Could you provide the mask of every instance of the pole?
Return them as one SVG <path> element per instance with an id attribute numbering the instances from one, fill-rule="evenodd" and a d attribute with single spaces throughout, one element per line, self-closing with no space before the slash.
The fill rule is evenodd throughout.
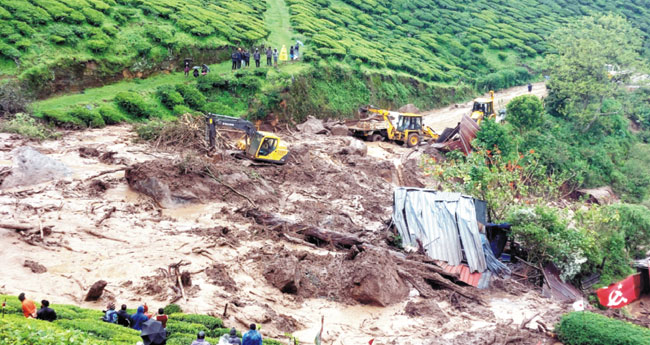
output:
<path id="1" fill-rule="evenodd" d="M 5 314 L 6 301 L 6 297 L 2 304 L 2 318 L 4 318 Z"/>

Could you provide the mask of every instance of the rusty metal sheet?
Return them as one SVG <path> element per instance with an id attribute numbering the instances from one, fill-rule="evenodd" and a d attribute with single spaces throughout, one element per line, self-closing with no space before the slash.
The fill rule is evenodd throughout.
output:
<path id="1" fill-rule="evenodd" d="M 453 131 L 458 133 L 451 136 L 445 141 L 440 143 L 432 143 L 431 146 L 437 149 L 449 151 L 460 150 L 466 155 L 472 151 L 471 141 L 476 138 L 476 134 L 479 130 L 478 124 L 467 115 L 463 115 L 461 121 Z"/>
<path id="2" fill-rule="evenodd" d="M 479 128 L 478 124 L 467 115 L 463 115 L 460 124 L 460 129 L 459 133 L 461 144 L 461 149 L 467 156 L 472 150 L 471 141 L 475 138 Z"/>
<path id="3" fill-rule="evenodd" d="M 581 298 L 582 298 L 582 293 L 571 284 L 563 282 L 559 277 L 560 271 L 553 263 L 544 266 L 544 273 L 548 283 L 543 284 L 543 295 L 550 298 L 565 302 L 573 302 Z"/>

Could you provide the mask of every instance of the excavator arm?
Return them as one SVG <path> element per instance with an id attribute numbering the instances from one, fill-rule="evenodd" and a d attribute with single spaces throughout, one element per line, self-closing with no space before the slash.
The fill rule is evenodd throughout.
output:
<path id="1" fill-rule="evenodd" d="M 210 113 L 206 115 L 207 126 L 213 123 L 217 126 L 221 126 L 230 127 L 240 130 L 246 133 L 246 135 L 250 137 L 254 136 L 257 130 L 253 123 L 244 119 L 228 116 Z"/>
<path id="2" fill-rule="evenodd" d="M 439 135 L 430 127 L 426 125 L 423 125 L 422 128 L 424 134 L 434 140 L 437 140 L 439 137 Z"/>

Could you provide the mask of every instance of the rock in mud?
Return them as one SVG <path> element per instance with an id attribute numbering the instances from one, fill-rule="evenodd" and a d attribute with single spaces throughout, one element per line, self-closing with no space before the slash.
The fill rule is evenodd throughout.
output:
<path id="1" fill-rule="evenodd" d="M 340 154 L 366 156 L 368 149 L 364 142 L 355 138 L 349 137 L 344 140 L 345 146 L 339 152 Z"/>
<path id="2" fill-rule="evenodd" d="M 391 260 L 389 256 L 375 251 L 366 251 L 357 256 L 353 262 L 354 266 L 352 276 L 352 285 L 350 289 L 350 293 L 352 298 L 361 303 L 382 306 L 386 306 L 403 300 L 409 295 L 409 290 L 407 286 L 399 276 L 397 272 L 397 265 Z"/>
<path id="3" fill-rule="evenodd" d="M 4 179 L 0 188 L 9 188 L 30 185 L 52 180 L 60 179 L 68 176 L 72 173 L 67 166 L 60 162 L 47 156 L 28 146 L 24 146 L 15 149 L 11 152 L 13 157 L 13 166 L 11 170 L 11 174 Z"/>
<path id="4" fill-rule="evenodd" d="M 47 268 L 37 262 L 30 260 L 25 260 L 23 266 L 31 269 L 32 273 L 39 274 L 47 272 Z"/>
<path id="5" fill-rule="evenodd" d="M 333 126 L 330 131 L 332 135 L 337 136 L 348 136 L 348 127 L 344 125 L 339 124 Z"/>
<path id="6" fill-rule="evenodd" d="M 85 301 L 95 301 L 99 299 L 102 295 L 107 284 L 107 282 L 103 280 L 99 280 L 92 285 L 87 294 L 84 300 Z"/>
<path id="7" fill-rule="evenodd" d="M 298 259 L 294 256 L 286 256 L 274 261 L 271 264 L 267 265 L 263 274 L 267 281 L 284 293 L 296 294 L 300 285 L 300 268 Z"/>
<path id="8" fill-rule="evenodd" d="M 420 112 L 419 108 L 418 108 L 413 104 L 408 104 L 398 109 L 399 112 L 404 113 L 410 113 L 419 114 Z"/>
<path id="9" fill-rule="evenodd" d="M 304 133 L 313 134 L 324 134 L 328 131 L 324 126 L 322 120 L 317 119 L 312 116 L 309 116 L 307 121 L 303 123 L 296 126 L 298 130 Z"/>

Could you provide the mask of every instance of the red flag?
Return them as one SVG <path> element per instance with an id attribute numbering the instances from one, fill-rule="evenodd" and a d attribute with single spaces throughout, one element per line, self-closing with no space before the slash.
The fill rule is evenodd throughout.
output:
<path id="1" fill-rule="evenodd" d="M 605 288 L 598 289 L 597 294 L 600 304 L 609 308 L 620 308 L 625 306 L 639 298 L 641 292 L 642 286 L 641 278 L 640 274 L 634 274 L 619 282 L 611 284 Z"/>
<path id="2" fill-rule="evenodd" d="M 369 345 L 372 345 L 374 341 L 374 338 L 369 341 Z"/>

